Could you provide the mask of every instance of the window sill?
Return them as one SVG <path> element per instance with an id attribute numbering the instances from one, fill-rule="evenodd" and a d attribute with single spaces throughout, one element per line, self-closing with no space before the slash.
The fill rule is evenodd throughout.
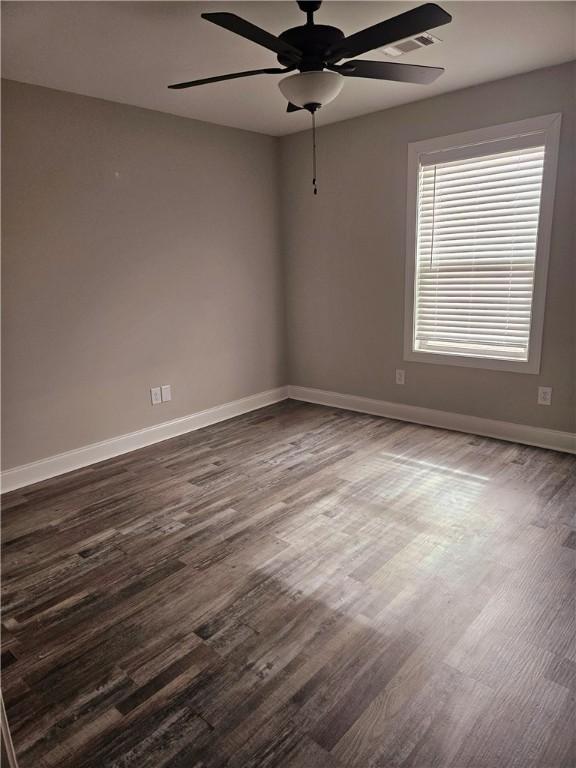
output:
<path id="1" fill-rule="evenodd" d="M 483 357 L 449 354 L 451 353 L 415 351 L 407 348 L 404 352 L 404 361 L 420 362 L 437 365 L 466 367 L 480 369 L 522 373 L 527 374 L 540 374 L 540 361 L 536 359 L 530 359 L 526 361 L 520 361 Z"/>

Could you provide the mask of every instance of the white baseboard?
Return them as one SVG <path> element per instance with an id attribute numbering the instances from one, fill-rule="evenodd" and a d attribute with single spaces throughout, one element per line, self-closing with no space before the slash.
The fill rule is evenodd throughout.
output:
<path id="1" fill-rule="evenodd" d="M 290 398 L 296 400 L 386 417 L 404 421 L 495 438 L 570 453 L 576 453 L 576 434 L 471 416 L 304 387 L 290 385 L 263 392 L 173 420 L 4 471 L 1 476 L 3 494 L 137 449 L 211 425 Z"/>
<path id="2" fill-rule="evenodd" d="M 287 387 L 280 387 L 217 406 L 176 419 L 56 455 L 2 472 L 2 492 L 8 492 L 77 469 L 174 437 L 211 425 L 284 400 L 288 397 Z"/>
<path id="3" fill-rule="evenodd" d="M 576 453 L 576 434 L 555 430 L 478 417 L 374 399 L 304 387 L 290 385 L 288 389 L 288 396 L 292 399 L 370 414 L 456 431 L 474 434 L 570 453 Z"/>

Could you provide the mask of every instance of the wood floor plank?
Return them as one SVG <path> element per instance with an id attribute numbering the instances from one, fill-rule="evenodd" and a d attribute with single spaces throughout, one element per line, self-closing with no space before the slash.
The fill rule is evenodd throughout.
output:
<path id="1" fill-rule="evenodd" d="M 576 670 L 574 590 L 576 571 L 576 457 L 564 454 L 329 408 L 287 401 L 6 495 L 3 499 L 3 610 L 2 687 L 21 768 L 529 768 L 575 768 L 574 734 Z"/>

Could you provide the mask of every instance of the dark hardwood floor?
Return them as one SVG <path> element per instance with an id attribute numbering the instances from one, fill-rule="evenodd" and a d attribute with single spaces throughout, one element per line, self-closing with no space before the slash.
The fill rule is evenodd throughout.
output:
<path id="1" fill-rule="evenodd" d="M 3 501 L 3 691 L 21 768 L 356 768 L 575 768 L 573 737 L 576 671 L 574 591 L 575 558 L 576 456 L 289 401 L 6 495 Z"/>

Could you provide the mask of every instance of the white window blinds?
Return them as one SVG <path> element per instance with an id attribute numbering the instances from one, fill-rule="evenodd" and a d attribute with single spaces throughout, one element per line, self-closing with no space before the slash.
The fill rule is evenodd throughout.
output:
<path id="1" fill-rule="evenodd" d="M 446 162 L 421 157 L 418 175 L 417 229 L 414 298 L 413 350 L 418 351 L 522 361 L 528 360 L 537 243 L 544 161 L 544 146 L 532 146 L 497 152 L 486 144 L 485 153 L 467 157 L 465 152 L 457 159 Z"/>

